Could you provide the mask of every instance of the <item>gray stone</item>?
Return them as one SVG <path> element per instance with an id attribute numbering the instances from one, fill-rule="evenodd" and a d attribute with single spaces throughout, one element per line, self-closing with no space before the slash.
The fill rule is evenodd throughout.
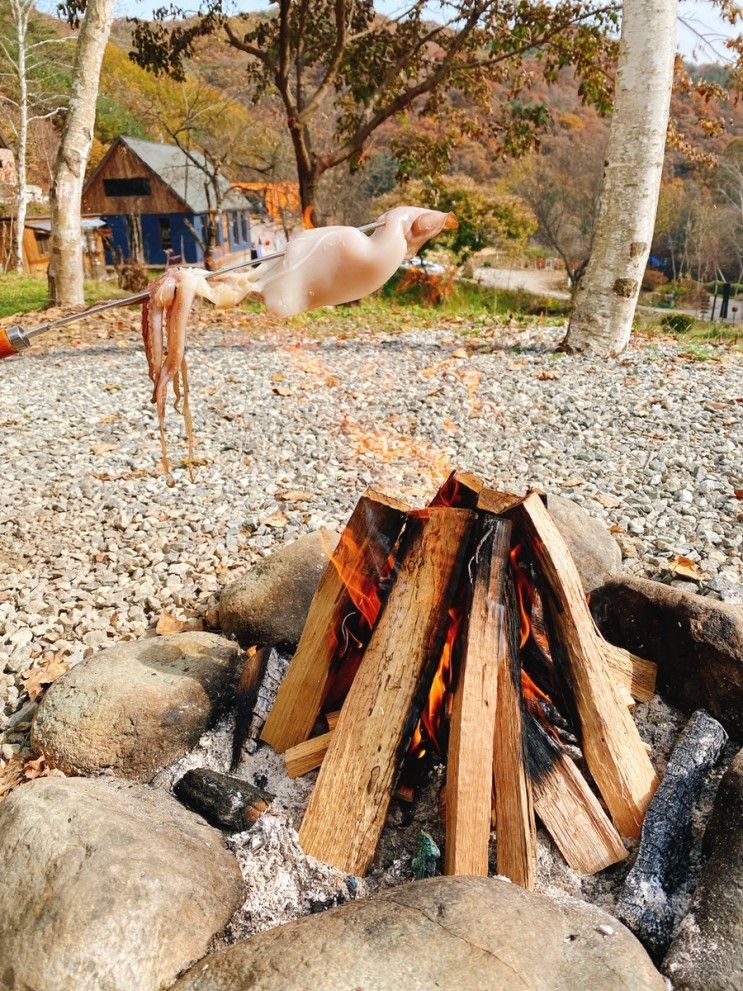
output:
<path id="1" fill-rule="evenodd" d="M 549 494 L 547 498 L 547 504 L 550 514 L 565 540 L 577 567 L 585 591 L 590 592 L 595 588 L 622 571 L 622 554 L 618 543 L 609 533 L 605 525 L 567 497 Z"/>
<path id="2" fill-rule="evenodd" d="M 664 991 L 664 982 L 635 938 L 615 920 L 600 910 L 568 898 L 556 902 L 498 879 L 451 877 L 414 882 L 376 896 L 293 922 L 206 957 L 176 983 L 174 991 L 242 991 L 254 987 L 266 991 L 400 991 L 486 991 L 491 988 L 500 991 L 585 991 Z M 611 936 L 599 927 L 610 925 Z"/>
<path id="3" fill-rule="evenodd" d="M 112 780 L 50 778 L 38 779 L 20 787 L 0 805 L 0 867 L 4 881 L 0 887 L 0 991 L 155 991 L 168 986 L 182 970 L 204 955 L 213 936 L 223 929 L 242 898 L 241 874 L 234 856 L 224 848 L 221 835 L 163 791 Z"/>
<path id="4" fill-rule="evenodd" d="M 672 981 L 676 991 L 740 991 L 743 981 L 743 749 L 733 761 L 721 781 L 705 836 L 705 845 L 710 855 L 704 867 L 692 900 L 689 913 L 682 922 L 679 932 L 663 964 L 663 969 Z"/>
<path id="5" fill-rule="evenodd" d="M 38 709 L 32 727 L 32 745 L 52 766 L 72 774 L 95 774 L 107 769 L 117 775 L 137 781 L 147 781 L 194 746 L 208 725 L 223 711 L 232 694 L 240 656 L 238 645 L 214 633 L 194 632 L 127 642 L 95 653 L 52 684 Z"/>
<path id="6" fill-rule="evenodd" d="M 592 593 L 591 609 L 601 632 L 609 641 L 658 664 L 657 689 L 665 699 L 687 712 L 703 707 L 720 721 L 733 738 L 743 738 L 743 609 L 646 579 L 626 576 L 612 580 Z"/>
<path id="7" fill-rule="evenodd" d="M 295 645 L 299 640 L 311 601 L 320 579 L 337 544 L 340 535 L 331 530 L 325 529 L 298 538 L 256 564 L 243 578 L 225 588 L 220 597 L 218 607 L 219 625 L 225 633 L 236 636 L 243 646 L 258 644 L 274 646 Z"/>

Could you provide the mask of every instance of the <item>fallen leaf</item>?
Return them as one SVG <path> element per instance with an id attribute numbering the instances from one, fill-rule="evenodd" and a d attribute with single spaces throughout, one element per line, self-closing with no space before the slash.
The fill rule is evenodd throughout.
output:
<path id="1" fill-rule="evenodd" d="M 548 371 L 542 371 L 536 374 L 535 378 L 542 381 L 555 380 L 559 380 L 560 376 Z"/>
<path id="2" fill-rule="evenodd" d="M 288 517 L 282 512 L 277 512 L 261 520 L 260 522 L 268 526 L 275 528 L 280 528 L 284 526 L 288 523 Z"/>
<path id="3" fill-rule="evenodd" d="M 281 382 L 285 381 L 285 376 L 281 373 L 276 373 L 272 376 L 271 380 L 274 382 Z"/>
<path id="4" fill-rule="evenodd" d="M 304 490 L 288 490 L 285 492 L 277 492 L 275 498 L 280 501 L 297 502 L 313 500 L 315 494 Z"/>
<path id="5" fill-rule="evenodd" d="M 31 760 L 26 763 L 23 768 L 23 776 L 25 780 L 33 780 L 42 777 L 49 776 L 51 771 L 46 762 L 45 756 L 43 754 L 37 758 Z"/>
<path id="6" fill-rule="evenodd" d="M 624 532 L 622 527 L 616 524 L 614 524 L 609 528 L 609 532 L 612 533 L 617 534 L 622 533 Z"/>
<path id="7" fill-rule="evenodd" d="M 98 425 L 102 425 L 109 424 L 115 422 L 119 419 L 119 414 L 109 414 L 100 418 L 97 422 Z"/>
<path id="8" fill-rule="evenodd" d="M 735 498 L 739 500 L 743 500 L 743 489 L 736 489 L 735 488 L 734 493 Z"/>
<path id="9" fill-rule="evenodd" d="M 24 760 L 20 756 L 15 754 L 4 767 L 0 768 L 0 801 L 24 780 L 23 775 L 23 768 Z"/>
<path id="10" fill-rule="evenodd" d="M 325 376 L 325 385 L 328 387 L 336 387 L 341 384 L 342 380 L 336 376 L 332 375 Z"/>
<path id="11" fill-rule="evenodd" d="M 161 614 L 156 626 L 156 633 L 161 636 L 169 635 L 184 632 L 196 632 L 203 631 L 204 627 L 203 621 L 199 619 L 180 620 L 166 611 Z"/>
<path id="12" fill-rule="evenodd" d="M 208 460 L 203 458 L 195 457 L 192 460 L 187 457 L 181 458 L 181 465 L 183 468 L 194 467 L 203 467 L 209 464 Z"/>
<path id="13" fill-rule="evenodd" d="M 622 500 L 614 496 L 599 492 L 595 496 L 596 501 L 606 508 L 610 509 L 617 508 L 622 504 Z"/>
<path id="14" fill-rule="evenodd" d="M 293 390 L 287 387 L 283 386 L 277 386 L 272 389 L 273 393 L 280 396 L 289 396 L 293 394 Z"/>
<path id="15" fill-rule="evenodd" d="M 92 446 L 91 451 L 94 455 L 100 455 L 111 452 L 118 449 L 119 445 L 115 443 L 100 443 Z"/>
<path id="16" fill-rule="evenodd" d="M 467 350 L 464 348 L 458 348 L 452 352 L 452 357 L 465 359 L 469 357 Z"/>
<path id="17" fill-rule="evenodd" d="M 682 556 L 677 556 L 670 563 L 669 567 L 672 572 L 682 578 L 686 578 L 697 581 L 703 578 L 704 574 L 697 563 L 688 557 Z"/>
<path id="18" fill-rule="evenodd" d="M 560 483 L 561 487 L 569 487 L 567 488 L 576 487 L 585 484 L 585 480 L 577 478 L 573 478 Z"/>
<path id="19" fill-rule="evenodd" d="M 116 392 L 121 391 L 122 385 L 118 383 L 111 383 L 104 386 L 104 391 L 109 392 Z"/>
<path id="20" fill-rule="evenodd" d="M 69 663 L 56 654 L 40 664 L 29 669 L 23 676 L 24 685 L 31 699 L 35 701 L 40 698 L 47 686 L 51 684 L 69 670 Z"/>

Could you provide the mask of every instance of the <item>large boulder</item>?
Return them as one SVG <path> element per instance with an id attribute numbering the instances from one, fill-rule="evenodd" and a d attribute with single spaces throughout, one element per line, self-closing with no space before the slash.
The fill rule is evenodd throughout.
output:
<path id="1" fill-rule="evenodd" d="M 218 620 L 220 628 L 227 634 L 235 636 L 244 647 L 256 644 L 275 646 L 295 646 L 299 640 L 311 602 L 322 575 L 339 540 L 339 534 L 329 528 L 300 537 L 254 565 L 244 577 L 226 587 L 221 594 L 218 605 Z"/>
<path id="2" fill-rule="evenodd" d="M 625 576 L 611 580 L 592 594 L 591 608 L 600 631 L 611 642 L 658 664 L 657 689 L 663 697 L 685 711 L 704 708 L 717 718 L 731 735 L 737 738 L 743 737 L 743 609 L 646 579 Z"/>
<path id="3" fill-rule="evenodd" d="M 688 912 L 664 962 L 663 969 L 671 980 L 676 991 L 739 991 L 743 986 L 743 749 L 736 757 L 721 781 L 705 836 L 705 846 L 710 855 L 704 867 Z"/>
<path id="4" fill-rule="evenodd" d="M 166 792 L 110 779 L 66 779 L 53 777 L 36 780 L 17 789 L 0 807 L 0 991 L 155 991 L 168 986 L 182 970 L 204 955 L 213 936 L 223 929 L 242 898 L 241 874 L 234 856 L 225 849 L 220 833 L 186 810 Z"/>
<path id="5" fill-rule="evenodd" d="M 549 494 L 547 498 L 547 506 L 551 516 L 566 542 L 576 565 L 585 591 L 590 592 L 594 589 L 622 571 L 622 553 L 617 541 L 611 536 L 605 525 L 570 499 L 563 496 Z"/>
<path id="6" fill-rule="evenodd" d="M 414 882 L 376 896 L 293 922 L 206 957 L 176 983 L 174 991 L 245 991 L 248 987 L 269 991 L 360 991 L 431 991 L 434 987 L 443 991 L 525 991 L 586 991 L 664 991 L 665 985 L 641 945 L 624 927 L 600 910 L 567 898 L 558 903 L 498 879 L 450 877 Z"/>
<path id="7" fill-rule="evenodd" d="M 233 688 L 238 671 L 240 654 L 237 644 L 213 633 L 194 632 L 121 643 L 93 654 L 55 682 L 44 697 L 32 725 L 32 747 L 45 756 L 49 765 L 71 774 L 93 774 L 105 771 L 140 782 L 149 781 L 156 773 L 191 749 L 205 730 L 233 697 Z"/>

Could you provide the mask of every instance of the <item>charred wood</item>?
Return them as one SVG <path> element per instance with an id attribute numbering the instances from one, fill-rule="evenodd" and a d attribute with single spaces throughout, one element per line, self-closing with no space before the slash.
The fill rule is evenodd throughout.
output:
<path id="1" fill-rule="evenodd" d="M 174 792 L 181 802 L 200 815 L 213 826 L 231 832 L 248 830 L 268 808 L 274 796 L 242 780 L 207 769 L 190 769 L 175 785 Z"/>

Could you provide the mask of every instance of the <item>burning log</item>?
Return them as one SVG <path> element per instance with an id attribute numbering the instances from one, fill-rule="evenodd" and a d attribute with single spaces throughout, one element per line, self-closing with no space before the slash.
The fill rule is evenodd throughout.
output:
<path id="1" fill-rule="evenodd" d="M 524 709 L 513 589 L 509 578 L 506 583 L 507 591 L 499 617 L 496 644 L 498 670 L 496 720 L 493 744 L 492 780 L 494 799 L 494 813 L 497 842 L 497 872 L 508 877 L 515 883 L 529 890 L 533 889 L 536 876 L 536 833 L 531 784 L 527 775 L 524 734 Z M 510 553 L 510 541 L 505 548 L 506 554 Z"/>
<path id="2" fill-rule="evenodd" d="M 491 802 L 491 772 L 496 714 L 496 696 L 498 685 L 498 661 L 492 646 L 498 643 L 503 621 L 505 583 L 511 526 L 505 521 L 482 517 L 478 526 L 472 598 L 464 653 L 454 696 L 449 732 L 446 790 L 446 836 L 444 873 L 448 875 L 474 875 L 487 877 Z"/>
<path id="3" fill-rule="evenodd" d="M 692 826 L 692 813 L 707 776 L 718 760 L 728 738 L 724 728 L 704 710 L 698 710 L 690 718 L 671 755 L 663 780 L 652 801 L 646 815 L 636 862 L 626 878 L 618 906 L 618 918 L 633 931 L 656 961 L 662 958 L 670 942 L 676 920 L 671 898 L 687 869 Z"/>
<path id="4" fill-rule="evenodd" d="M 532 784 L 535 811 L 570 866 L 583 874 L 593 874 L 625 858 L 628 854 L 619 835 L 575 764 L 532 714 L 527 714 L 527 747 L 529 776 Z"/>
<path id="5" fill-rule="evenodd" d="M 351 873 L 364 874 L 372 861 L 393 791 L 398 765 L 407 749 L 444 643 L 448 614 L 466 557 L 473 514 L 465 510 L 436 508 L 410 514 L 399 552 L 399 571 L 381 616 L 373 632 L 345 702 L 300 828 L 300 842 L 306 853 Z"/>
<path id="6" fill-rule="evenodd" d="M 204 768 L 190 770 L 176 783 L 174 790 L 176 796 L 188 807 L 199 814 L 215 827 L 234 832 L 248 830 L 268 808 L 274 796 L 244 781 Z"/>
<path id="7" fill-rule="evenodd" d="M 577 571 L 564 540 L 537 494 L 532 493 L 513 510 L 514 517 L 526 540 L 543 582 L 541 593 L 544 599 L 551 651 L 571 687 L 581 731 L 581 743 L 588 765 L 617 828 L 624 835 L 638 838 L 645 812 L 659 783 L 635 725 L 608 672 L 603 644 L 591 618 Z"/>
<path id="8" fill-rule="evenodd" d="M 280 753 L 308 739 L 320 711 L 326 684 L 334 662 L 342 651 L 343 630 L 350 615 L 360 612 L 370 630 L 382 605 L 382 582 L 387 576 L 388 560 L 405 521 L 406 506 L 399 502 L 370 492 L 360 499 L 332 556 L 313 599 L 298 647 L 279 692 L 277 700 L 263 728 L 262 739 Z"/>

